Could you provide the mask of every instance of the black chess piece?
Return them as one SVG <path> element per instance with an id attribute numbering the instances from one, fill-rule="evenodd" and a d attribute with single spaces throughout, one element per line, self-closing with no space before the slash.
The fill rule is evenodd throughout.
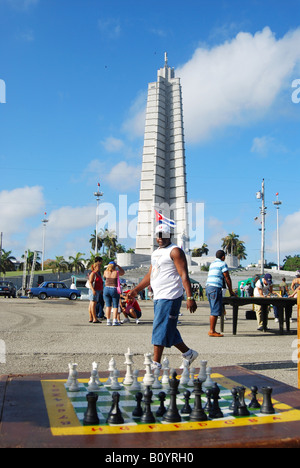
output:
<path id="1" fill-rule="evenodd" d="M 181 417 L 178 410 L 176 400 L 178 392 L 179 380 L 175 377 L 177 377 L 177 373 L 174 371 L 172 375 L 172 377 L 169 382 L 170 389 L 169 391 L 170 399 L 170 403 L 168 408 L 166 412 L 163 417 L 164 421 L 172 423 L 181 422 Z"/>
<path id="2" fill-rule="evenodd" d="M 261 406 L 257 399 L 257 396 L 258 390 L 257 386 L 252 386 L 251 389 L 251 396 L 252 398 L 249 405 L 248 404 L 248 408 L 257 409 L 259 409 Z"/>
<path id="3" fill-rule="evenodd" d="M 87 411 L 85 412 L 84 417 L 83 424 L 86 425 L 92 426 L 97 425 L 99 425 L 99 419 L 97 411 L 97 405 L 98 395 L 92 392 L 87 394 L 86 398 L 88 403 Z"/>
<path id="4" fill-rule="evenodd" d="M 250 414 L 250 413 L 245 402 L 245 387 L 238 387 L 239 401 L 237 410 L 238 412 L 238 416 L 249 416 Z"/>
<path id="5" fill-rule="evenodd" d="M 238 406 L 239 402 L 238 395 L 238 391 L 236 387 L 233 387 L 231 391 L 233 398 L 231 405 L 229 407 L 229 411 L 230 409 L 233 413 L 233 415 L 237 416 L 238 414 Z"/>
<path id="6" fill-rule="evenodd" d="M 272 402 L 271 396 L 273 389 L 270 387 L 263 387 L 261 391 L 263 395 L 263 401 L 260 411 L 263 414 L 274 414 L 275 412 Z"/>
<path id="7" fill-rule="evenodd" d="M 112 397 L 112 401 L 113 401 L 111 409 L 108 415 L 108 417 L 106 421 L 108 424 L 113 424 L 120 425 L 124 423 L 124 419 L 120 410 L 119 406 L 120 394 L 117 392 L 113 392 Z"/>
<path id="8" fill-rule="evenodd" d="M 184 415 L 185 414 L 190 414 L 192 411 L 192 409 L 189 403 L 190 398 L 191 394 L 192 393 L 188 390 L 186 390 L 183 395 L 184 395 L 185 403 L 183 407 L 180 412 L 180 413 Z"/>
<path id="9" fill-rule="evenodd" d="M 211 388 L 207 389 L 205 393 L 206 395 L 207 401 L 204 407 L 204 410 L 209 413 L 211 409 L 212 405 L 211 401 L 212 395 L 211 389 L 209 389 Z"/>
<path id="10" fill-rule="evenodd" d="M 220 397 L 219 398 L 220 390 L 220 389 L 217 383 L 215 383 L 212 388 L 211 390 L 212 392 L 212 398 L 213 400 L 212 407 L 209 413 L 209 417 L 212 419 L 216 419 L 223 418 L 224 416 L 221 410 L 219 405 L 219 401 Z"/>
<path id="11" fill-rule="evenodd" d="M 137 417 L 141 417 L 143 413 L 143 410 L 141 404 L 143 396 L 141 392 L 137 392 L 135 396 L 135 397 L 137 404 L 135 408 L 132 413 L 132 416 Z"/>
<path id="12" fill-rule="evenodd" d="M 148 385 L 144 393 L 144 403 L 145 405 L 143 413 L 141 417 L 141 422 L 147 424 L 155 423 L 155 418 L 151 410 L 152 397 L 153 393 Z"/>
<path id="13" fill-rule="evenodd" d="M 207 415 L 206 415 L 202 406 L 201 396 L 203 392 L 202 389 L 202 382 L 198 379 L 194 381 L 194 388 L 195 400 L 194 407 L 190 415 L 190 420 L 193 421 L 207 421 Z"/>
<path id="14" fill-rule="evenodd" d="M 158 395 L 158 397 L 160 401 L 160 405 L 156 412 L 156 416 L 159 417 L 163 417 L 167 410 L 165 407 L 164 403 L 166 398 L 166 393 L 164 392 L 160 392 Z"/>

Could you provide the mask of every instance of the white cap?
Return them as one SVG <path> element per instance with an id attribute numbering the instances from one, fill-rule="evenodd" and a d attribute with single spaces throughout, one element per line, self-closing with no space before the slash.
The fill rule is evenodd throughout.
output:
<path id="1" fill-rule="evenodd" d="M 165 234 L 170 234 L 171 232 L 169 226 L 168 226 L 165 224 L 159 224 L 156 228 L 156 234 L 162 233 Z"/>

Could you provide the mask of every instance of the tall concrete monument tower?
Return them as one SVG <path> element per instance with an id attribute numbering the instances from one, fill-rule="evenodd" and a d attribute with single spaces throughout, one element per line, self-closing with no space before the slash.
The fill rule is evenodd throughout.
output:
<path id="1" fill-rule="evenodd" d="M 164 67 L 158 70 L 157 81 L 149 84 L 148 90 L 141 179 L 136 245 L 136 254 L 150 255 L 157 246 L 155 239 L 155 229 L 156 223 L 155 210 L 164 216 L 175 221 L 176 225 L 174 231 L 173 242 L 183 249 L 188 254 L 189 244 L 187 209 L 187 191 L 182 98 L 182 92 L 180 79 L 175 77 L 175 70 L 169 67 L 167 54 L 165 54 L 165 62 Z"/>

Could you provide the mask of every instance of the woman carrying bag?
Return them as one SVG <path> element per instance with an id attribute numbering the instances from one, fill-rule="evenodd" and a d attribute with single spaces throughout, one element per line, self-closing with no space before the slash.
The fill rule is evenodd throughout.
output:
<path id="1" fill-rule="evenodd" d="M 107 326 L 115 326 L 120 325 L 117 319 L 119 303 L 121 291 L 120 285 L 119 276 L 123 276 L 126 272 L 118 265 L 112 261 L 108 265 L 104 273 L 105 282 L 104 293 L 103 293 L 106 309 Z M 113 315 L 113 322 L 111 322 L 111 312 Z"/>

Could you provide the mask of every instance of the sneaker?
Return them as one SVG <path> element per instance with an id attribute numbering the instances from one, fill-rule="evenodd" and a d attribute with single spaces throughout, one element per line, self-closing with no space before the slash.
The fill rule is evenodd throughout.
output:
<path id="1" fill-rule="evenodd" d="M 154 361 L 152 361 L 151 366 L 151 370 L 155 370 L 157 369 L 161 370 L 162 369 L 162 365 L 161 364 Z"/>
<path id="2" fill-rule="evenodd" d="M 128 318 L 124 318 L 121 323 L 123 324 L 126 323 L 130 323 L 130 319 Z"/>
<path id="3" fill-rule="evenodd" d="M 121 323 L 117 321 L 114 321 L 112 325 L 113 326 L 121 326 Z"/>
<path id="4" fill-rule="evenodd" d="M 135 323 L 138 324 L 140 323 L 138 319 L 136 319 Z"/>
<path id="5" fill-rule="evenodd" d="M 195 350 L 191 350 L 191 354 L 187 356 L 183 356 L 183 357 L 187 362 L 188 360 L 189 365 L 191 365 L 197 358 L 199 354 Z"/>
<path id="6" fill-rule="evenodd" d="M 107 320 L 107 326 L 112 326 L 112 322 L 109 320 Z"/>

